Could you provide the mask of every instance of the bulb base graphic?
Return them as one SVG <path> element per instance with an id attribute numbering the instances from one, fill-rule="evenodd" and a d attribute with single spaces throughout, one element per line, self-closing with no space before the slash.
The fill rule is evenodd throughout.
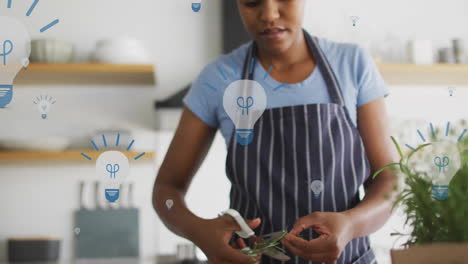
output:
<path id="1" fill-rule="evenodd" d="M 11 102 L 13 96 L 12 85 L 17 73 L 19 73 L 23 67 L 27 66 L 29 56 L 31 51 L 30 38 L 28 31 L 24 24 L 19 20 L 13 17 L 7 16 L 0 16 L 0 31 L 2 35 L 0 42 L 0 108 L 3 108 Z"/>
<path id="2" fill-rule="evenodd" d="M 249 145 L 253 140 L 254 136 L 254 132 L 253 129 L 236 129 L 236 139 L 239 144 L 243 146 Z"/>
<path id="3" fill-rule="evenodd" d="M 4 108 L 5 107 L 11 102 L 13 95 L 13 85 L 0 85 L 0 108 Z"/>
<path id="4" fill-rule="evenodd" d="M 105 189 L 105 196 L 106 200 L 112 203 L 117 201 L 119 198 L 120 190 L 118 189 Z"/>
<path id="5" fill-rule="evenodd" d="M 321 194 L 314 194 L 314 199 L 320 199 Z"/>
<path id="6" fill-rule="evenodd" d="M 199 12 L 201 9 L 201 3 L 192 3 L 192 10 L 195 12 Z"/>
<path id="7" fill-rule="evenodd" d="M 42 119 L 46 119 L 47 118 L 47 114 L 42 114 L 41 117 Z"/>
<path id="8" fill-rule="evenodd" d="M 449 186 L 447 185 L 433 185 L 432 188 L 432 195 L 435 199 L 440 200 L 446 200 L 449 194 Z"/>

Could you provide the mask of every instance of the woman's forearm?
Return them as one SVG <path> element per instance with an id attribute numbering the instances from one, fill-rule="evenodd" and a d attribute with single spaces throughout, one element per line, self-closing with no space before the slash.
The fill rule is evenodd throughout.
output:
<path id="1" fill-rule="evenodd" d="M 169 184 L 155 183 L 153 195 L 153 205 L 156 211 L 163 222 L 170 230 L 178 235 L 195 242 L 197 235 L 197 231 L 204 220 L 191 212 L 187 207 L 184 200 L 185 192 Z M 172 200 L 172 206 L 169 208 L 166 204 L 166 200 Z"/>
<path id="2" fill-rule="evenodd" d="M 363 200 L 354 208 L 344 212 L 349 218 L 352 224 L 353 237 L 356 238 L 368 235 L 374 232 L 384 225 L 387 220 L 391 216 L 395 193 L 394 194 L 394 189 L 396 182 L 396 177 L 390 170 L 386 170 L 375 179 L 370 182 L 366 189 L 366 194 Z"/>

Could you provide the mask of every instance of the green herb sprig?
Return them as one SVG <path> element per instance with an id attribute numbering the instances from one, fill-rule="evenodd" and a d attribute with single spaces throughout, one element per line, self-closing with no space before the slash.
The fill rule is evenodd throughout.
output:
<path id="1" fill-rule="evenodd" d="M 259 242 L 254 244 L 253 248 L 248 248 L 240 251 L 248 256 L 255 257 L 260 255 L 272 249 L 277 250 L 283 253 L 286 253 L 284 249 L 281 247 L 281 243 L 280 242 L 288 233 L 287 231 L 283 231 L 279 237 L 271 241 L 267 242 Z"/>
<path id="2" fill-rule="evenodd" d="M 432 198 L 432 183 L 430 177 L 425 173 L 418 172 L 410 168 L 409 162 L 415 151 L 406 156 L 404 156 L 399 145 L 392 136 L 392 140 L 400 156 L 400 161 L 396 163 L 391 163 L 374 173 L 373 178 L 377 177 L 380 173 L 386 169 L 392 168 L 399 175 L 404 177 L 404 186 L 402 190 L 398 192 L 394 207 L 398 206 L 402 206 L 406 217 L 405 225 L 409 225 L 412 229 L 409 234 L 397 233 L 393 233 L 392 235 L 407 237 L 407 241 L 404 245 L 406 246 L 439 242 L 455 242 L 457 243 L 468 242 L 468 180 L 467 151 L 463 155 L 462 167 L 457 173 L 452 180 L 449 187 L 449 196 L 446 200 L 440 201 Z M 425 144 L 418 147 L 417 152 L 431 144 Z"/>

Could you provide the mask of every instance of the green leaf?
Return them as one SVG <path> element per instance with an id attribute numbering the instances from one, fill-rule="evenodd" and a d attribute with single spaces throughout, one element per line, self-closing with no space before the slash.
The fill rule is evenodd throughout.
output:
<path id="1" fill-rule="evenodd" d="M 396 140 L 392 135 L 391 138 L 391 139 L 395 146 L 400 156 L 401 161 L 404 157 L 404 156 L 399 145 Z"/>
<path id="2" fill-rule="evenodd" d="M 410 159 L 413 155 L 413 154 L 422 149 L 432 144 L 430 143 L 426 143 L 428 144 L 424 144 L 419 146 L 414 150 L 416 151 L 412 151 L 408 156 L 407 159 L 407 163 L 408 163 Z"/>
<path id="3" fill-rule="evenodd" d="M 378 170 L 374 173 L 372 177 L 373 179 L 375 178 L 386 169 L 391 167 L 400 165 L 400 163 L 391 163 L 387 165 Z"/>

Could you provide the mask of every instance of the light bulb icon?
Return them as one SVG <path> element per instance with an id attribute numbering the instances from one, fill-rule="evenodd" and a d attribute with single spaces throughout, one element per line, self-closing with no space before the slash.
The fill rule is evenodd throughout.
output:
<path id="1" fill-rule="evenodd" d="M 47 94 L 45 97 L 41 96 L 40 97 L 36 97 L 33 103 L 37 105 L 38 107 L 39 112 L 41 113 L 41 117 L 42 119 L 46 119 L 52 105 L 56 103 L 56 102 L 51 96 L 47 96 Z"/>
<path id="2" fill-rule="evenodd" d="M 458 149 L 457 144 L 449 141 L 439 141 L 437 142 L 433 142 L 429 147 L 431 150 L 430 160 L 431 168 L 432 184 L 433 182 L 432 191 L 432 195 L 435 199 L 440 200 L 444 200 L 448 197 L 449 193 L 449 186 L 450 182 L 461 166 L 461 160 L 460 153 Z"/>
<path id="3" fill-rule="evenodd" d="M 315 200 L 316 199 L 319 199 L 324 187 L 322 181 L 318 180 L 314 180 L 311 184 L 311 190 L 313 191 Z"/>
<path id="4" fill-rule="evenodd" d="M 267 105 L 267 97 L 264 89 L 258 82 L 251 80 L 239 80 L 230 84 L 225 90 L 223 98 L 223 105 L 226 112 L 235 125 L 236 137 L 237 141 L 240 145 L 245 146 L 251 143 L 254 137 L 254 132 L 253 127 L 265 110 Z"/>
<path id="5" fill-rule="evenodd" d="M 201 4 L 202 0 L 191 0 L 192 2 L 192 10 L 195 12 L 199 12 L 201 9 Z"/>
<path id="6" fill-rule="evenodd" d="M 454 87 L 448 87 L 448 91 L 450 96 L 452 97 L 454 93 L 456 90 L 456 88 Z"/>
<path id="7" fill-rule="evenodd" d="M 350 16 L 353 26 L 354 27 L 356 26 L 358 21 L 359 21 L 360 17 L 358 16 Z"/>
<path id="8" fill-rule="evenodd" d="M 10 103 L 13 97 L 13 82 L 17 74 L 23 67 L 27 67 L 29 63 L 29 59 L 31 48 L 31 42 L 29 34 L 26 28 L 20 21 L 15 18 L 3 16 L 0 16 L 0 33 L 1 31 L 0 40 L 0 108 L 3 108 Z"/>
<path id="9" fill-rule="evenodd" d="M 166 208 L 167 206 L 168 210 L 171 210 L 173 206 L 174 203 L 173 200 L 169 199 L 165 201 L 166 205 Z"/>
<path id="10" fill-rule="evenodd" d="M 122 153 L 118 151 L 108 151 L 101 153 L 96 162 L 96 172 L 98 177 L 104 182 L 105 194 L 106 200 L 112 203 L 115 202 L 119 199 L 120 193 L 120 187 L 122 183 L 129 173 L 129 162 L 127 157 Z"/>

